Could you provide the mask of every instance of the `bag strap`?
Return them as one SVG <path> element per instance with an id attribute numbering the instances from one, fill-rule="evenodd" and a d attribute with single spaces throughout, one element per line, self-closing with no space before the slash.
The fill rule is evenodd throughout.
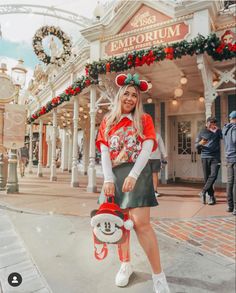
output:
<path id="1" fill-rule="evenodd" d="M 94 249 L 95 249 L 94 253 L 95 257 L 97 260 L 101 260 L 105 259 L 108 253 L 108 249 L 106 243 L 104 243 L 103 246 L 102 250 L 99 252 L 98 253 L 97 248 L 95 244 L 94 245 Z"/>
<path id="2" fill-rule="evenodd" d="M 93 232 L 94 246 L 94 253 L 95 257 L 97 260 L 101 260 L 105 259 L 108 253 L 108 248 L 106 244 L 106 243 L 97 242 L 99 241 L 97 239 Z M 96 244 L 99 245 L 103 245 L 101 251 L 98 251 L 98 246 L 97 248 Z"/>
<path id="3" fill-rule="evenodd" d="M 114 202 L 114 195 L 107 195 L 106 198 L 106 202 L 108 203 L 109 201 L 110 199 L 113 204 Z"/>

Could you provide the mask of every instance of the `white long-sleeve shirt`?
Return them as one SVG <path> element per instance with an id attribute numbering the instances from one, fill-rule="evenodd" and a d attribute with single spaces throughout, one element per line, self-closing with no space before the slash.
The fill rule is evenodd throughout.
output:
<path id="1" fill-rule="evenodd" d="M 153 152 L 151 153 L 150 158 L 151 159 L 159 159 L 167 157 L 167 153 L 165 148 L 164 143 L 161 136 L 157 132 L 156 137 L 156 138 L 158 145 L 157 149 Z"/>
<path id="2" fill-rule="evenodd" d="M 154 141 L 150 139 L 144 141 L 142 145 L 142 149 L 134 165 L 129 174 L 129 175 L 137 180 L 144 167 L 145 167 L 150 157 L 152 150 L 154 142 Z M 107 146 L 103 144 L 101 144 L 101 158 L 102 166 L 104 177 L 104 182 L 114 182 L 113 174 L 112 169 L 112 165 L 110 157 L 109 150 Z"/>

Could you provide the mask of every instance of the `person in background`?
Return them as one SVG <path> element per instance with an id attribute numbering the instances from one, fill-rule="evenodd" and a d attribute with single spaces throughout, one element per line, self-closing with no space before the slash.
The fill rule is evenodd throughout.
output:
<path id="1" fill-rule="evenodd" d="M 232 111 L 229 115 L 230 123 L 226 124 L 224 127 L 222 131 L 224 141 L 225 149 L 225 153 L 227 161 L 227 198 L 228 206 L 227 211 L 233 213 L 233 215 L 236 215 L 236 111 Z"/>
<path id="2" fill-rule="evenodd" d="M 156 137 L 157 142 L 158 146 L 157 149 L 153 152 L 151 154 L 149 162 L 152 170 L 153 182 L 155 192 L 155 196 L 157 197 L 161 195 L 160 194 L 157 190 L 158 186 L 158 173 L 160 172 L 161 168 L 162 161 L 165 162 L 167 162 L 167 155 L 163 140 L 162 141 L 162 137 L 157 132 Z"/>
<path id="3" fill-rule="evenodd" d="M 25 173 L 25 168 L 27 163 L 29 159 L 29 152 L 27 147 L 25 146 L 21 148 L 18 151 L 18 159 L 20 171 L 21 177 L 23 177 Z"/>
<path id="4" fill-rule="evenodd" d="M 209 198 L 208 199 L 208 204 L 213 205 L 217 202 L 214 194 L 214 190 L 213 186 L 217 178 L 219 169 L 221 164 L 220 153 L 220 141 L 222 138 L 222 131 L 216 125 L 217 121 L 215 117 L 207 117 L 206 127 L 202 130 L 201 130 L 196 139 L 195 146 L 199 153 L 201 151 L 201 156 L 204 178 L 205 184 L 202 189 L 199 195 L 202 199 L 202 203 L 206 204 L 206 195 L 208 194 Z"/>

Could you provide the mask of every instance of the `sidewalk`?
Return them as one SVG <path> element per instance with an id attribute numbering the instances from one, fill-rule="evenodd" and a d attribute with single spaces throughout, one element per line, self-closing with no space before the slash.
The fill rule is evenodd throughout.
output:
<path id="1" fill-rule="evenodd" d="M 5 195 L 2 191 L 0 195 L 0 207 L 7 210 L 11 220 L 33 258 L 38 268 L 47 281 L 53 293 L 61 293 L 127 292 L 134 293 L 152 292 L 150 269 L 134 234 L 132 234 L 132 257 L 135 268 L 135 274 L 130 285 L 123 290 L 114 286 L 114 279 L 118 266 L 116 251 L 112 247 L 106 260 L 99 262 L 93 256 L 93 249 L 90 231 L 89 216 L 91 210 L 97 208 L 96 200 L 99 193 L 86 193 L 87 180 L 85 176 L 80 176 L 80 188 L 70 188 L 70 174 L 62 173 L 58 170 L 58 182 L 49 182 L 49 172 L 45 169 L 44 178 L 37 178 L 35 174 L 20 178 L 20 194 Z M 191 293 L 219 292 L 235 293 L 235 217 L 225 212 L 226 204 L 225 191 L 217 191 L 217 206 L 201 205 L 198 197 L 199 187 L 184 185 L 163 185 L 159 189 L 163 195 L 159 199 L 160 205 L 151 211 L 153 226 L 158 236 L 163 266 L 170 284 L 171 292 L 186 292 Z M 98 178 L 98 192 L 101 188 L 102 179 Z"/>

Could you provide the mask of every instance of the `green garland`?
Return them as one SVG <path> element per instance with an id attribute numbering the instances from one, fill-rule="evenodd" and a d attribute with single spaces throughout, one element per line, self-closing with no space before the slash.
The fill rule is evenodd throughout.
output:
<path id="1" fill-rule="evenodd" d="M 96 83 L 96 81 L 92 80 L 88 77 L 82 76 L 70 86 L 61 94 L 55 97 L 50 101 L 46 103 L 47 104 L 43 106 L 39 109 L 27 119 L 27 123 L 31 123 L 35 120 L 39 118 L 41 116 L 49 112 L 53 109 L 55 108 L 62 103 L 70 101 L 71 97 L 75 96 L 82 92 L 84 88 L 88 87 L 92 83 Z"/>
<path id="2" fill-rule="evenodd" d="M 134 51 L 121 56 L 122 57 L 112 57 L 108 59 L 95 62 L 86 65 L 88 75 L 94 78 L 98 78 L 98 74 L 105 74 L 108 72 L 120 72 L 128 70 L 134 67 L 141 66 L 145 64 L 149 65 L 155 62 L 161 61 L 165 59 L 171 59 L 169 60 L 180 58 L 187 55 L 202 54 L 205 52 L 213 58 L 214 60 L 219 61 L 230 59 L 236 56 L 236 45 L 227 45 L 223 44 L 223 50 L 221 50 L 222 43 L 221 39 L 214 34 L 210 34 L 206 39 L 203 35 L 199 35 L 195 38 L 190 41 L 189 42 L 185 40 L 168 45 L 155 46 L 148 49 L 138 51 Z"/>
<path id="3" fill-rule="evenodd" d="M 134 51 L 121 56 L 122 57 L 112 57 L 107 59 L 96 61 L 90 64 L 86 64 L 85 71 L 86 74 L 80 78 L 69 87 L 60 95 L 54 98 L 38 110 L 28 119 L 28 123 L 31 123 L 43 115 L 51 111 L 51 110 L 64 102 L 69 101 L 72 96 L 75 96 L 82 92 L 83 89 L 91 84 L 97 82 L 99 74 L 105 74 L 109 72 L 122 72 L 145 64 L 150 65 L 155 62 L 161 61 L 165 59 L 173 60 L 188 55 L 201 54 L 206 53 L 214 59 L 214 60 L 219 61 L 230 59 L 236 57 L 236 44 L 226 44 L 215 34 L 211 34 L 206 38 L 200 34 L 189 42 L 185 40 L 169 45 L 163 45 L 152 47 L 146 50 Z"/>

